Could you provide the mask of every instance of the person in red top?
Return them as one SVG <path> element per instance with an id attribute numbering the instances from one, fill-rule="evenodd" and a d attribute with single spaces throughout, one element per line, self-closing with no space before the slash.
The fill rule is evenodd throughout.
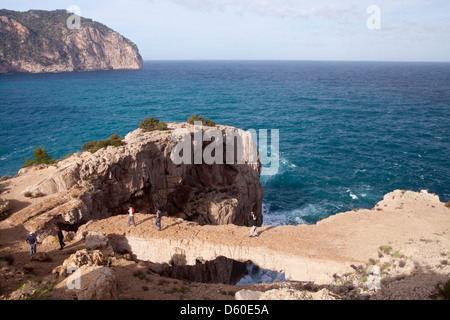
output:
<path id="1" fill-rule="evenodd" d="M 130 224 L 130 223 L 134 226 L 135 226 L 135 222 L 134 218 L 135 210 L 130 204 L 128 207 L 129 218 L 128 219 L 127 226 L 131 225 Z"/>

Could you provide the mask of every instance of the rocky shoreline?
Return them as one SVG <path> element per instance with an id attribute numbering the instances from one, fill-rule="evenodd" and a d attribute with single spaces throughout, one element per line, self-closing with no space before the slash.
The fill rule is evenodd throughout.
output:
<path id="1" fill-rule="evenodd" d="M 73 155 L 52 165 L 38 166 L 23 170 L 16 177 L 0 182 L 2 205 L 10 211 L 6 219 L 0 222 L 0 294 L 2 299 L 193 299 L 266 299 L 288 300 L 293 299 L 439 299 L 447 297 L 444 287 L 448 283 L 450 268 L 450 210 L 437 196 L 424 191 L 419 192 L 396 190 L 388 194 L 372 209 L 362 209 L 336 214 L 313 225 L 285 226 L 261 226 L 262 189 L 259 182 L 260 162 L 231 165 L 175 165 L 169 160 L 174 143 L 170 134 L 177 129 L 186 129 L 193 135 L 193 125 L 173 123 L 164 131 L 143 132 L 140 128 L 128 134 L 122 146 L 103 149 L 92 154 L 88 152 Z M 248 263 L 284 274 L 287 282 L 239 286 L 233 285 L 245 274 Z M 38 253 L 30 259 L 24 240 L 30 230 L 38 234 Z M 253 210 L 260 216 L 257 238 L 248 238 L 250 222 L 249 213 Z M 63 228 L 68 246 L 59 251 L 54 231 L 56 225 Z M 136 208 L 136 226 L 126 226 L 126 204 L 133 204 Z M 155 225 L 155 211 L 158 206 L 164 207 L 163 228 L 159 232 Z M 74 268 L 83 285 L 74 289 L 69 284 L 76 283 L 76 276 L 67 272 L 69 267 Z M 244 132 L 234 129 L 244 142 Z M 231 127 L 216 126 L 223 133 Z"/>

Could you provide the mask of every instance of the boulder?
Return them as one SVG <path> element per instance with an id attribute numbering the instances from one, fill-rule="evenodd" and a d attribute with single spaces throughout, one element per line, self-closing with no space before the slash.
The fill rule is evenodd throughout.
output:
<path id="1" fill-rule="evenodd" d="M 55 295 L 64 298 L 68 296 L 74 297 L 78 300 L 117 300 L 117 286 L 115 273 L 111 268 L 100 266 L 89 266 L 85 265 L 78 269 L 60 283 L 55 288 Z"/>
<path id="2" fill-rule="evenodd" d="M 108 247 L 109 243 L 108 237 L 107 237 L 105 233 L 101 233 L 93 231 L 87 234 L 85 238 L 85 245 L 88 250 L 104 249 Z"/>
<path id="3" fill-rule="evenodd" d="M 52 258 L 47 254 L 49 253 L 43 252 L 36 252 L 38 253 L 34 253 L 31 257 L 31 260 L 34 261 L 44 262 L 48 262 L 52 261 Z"/>
<path id="4" fill-rule="evenodd" d="M 33 280 L 29 280 L 13 292 L 11 294 L 9 297 L 9 300 L 26 300 L 34 296 L 39 289 L 39 284 L 38 282 Z"/>
<path id="5" fill-rule="evenodd" d="M 339 300 L 340 298 L 335 294 L 328 290 L 329 289 L 324 288 L 316 292 L 311 293 L 311 299 L 314 300 Z"/>
<path id="6" fill-rule="evenodd" d="M 326 285 L 330 285 L 332 283 L 333 279 L 333 278 L 326 274 L 321 274 L 323 275 L 319 275 L 314 281 L 315 286 L 316 285 L 321 285 L 319 286 Z"/>
<path id="7" fill-rule="evenodd" d="M 370 265 L 367 269 L 367 273 L 372 274 L 370 275 L 381 276 L 381 270 L 379 266 L 375 265 Z"/>
<path id="8" fill-rule="evenodd" d="M 83 266 L 111 266 L 111 260 L 103 254 L 100 250 L 96 250 L 90 251 L 84 249 L 78 251 L 71 255 L 65 260 L 61 266 L 55 268 L 52 273 L 60 277 L 65 277 Z"/>
<path id="9" fill-rule="evenodd" d="M 317 292 L 302 291 L 288 288 L 277 289 L 269 290 L 265 292 L 260 296 L 259 300 L 337 300 L 338 296 L 334 294 L 325 288 Z"/>
<path id="10" fill-rule="evenodd" d="M 235 298 L 237 300 L 259 300 L 263 292 L 243 289 L 237 292 L 236 291 Z"/>
<path id="11" fill-rule="evenodd" d="M 41 243 L 44 245 L 53 244 L 54 244 L 58 243 L 58 238 L 55 236 L 48 236 L 44 238 Z"/>
<path id="12" fill-rule="evenodd" d="M 62 232 L 65 239 L 69 240 L 70 241 L 74 239 L 76 234 L 74 231 L 65 231 L 63 230 Z"/>
<path id="13" fill-rule="evenodd" d="M 309 292 L 305 291 L 300 291 L 292 289 L 286 288 L 282 288 L 280 289 L 275 289 L 269 290 L 265 292 L 260 296 L 260 300 L 310 300 L 310 296 Z"/>

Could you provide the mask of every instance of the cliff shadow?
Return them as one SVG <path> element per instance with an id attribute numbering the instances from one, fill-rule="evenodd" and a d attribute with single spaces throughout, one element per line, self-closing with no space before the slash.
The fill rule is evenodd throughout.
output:
<path id="1" fill-rule="evenodd" d="M 264 227 L 260 227 L 257 229 L 258 235 L 259 236 L 265 232 L 274 228 L 276 228 L 276 226 L 262 226 Z"/>
<path id="2" fill-rule="evenodd" d="M 233 284 L 237 283 L 243 276 L 247 274 L 247 263 L 238 261 L 221 256 L 213 260 L 205 261 L 197 260 L 194 265 L 188 265 L 185 253 L 181 251 L 173 253 L 170 259 L 167 263 L 157 263 L 150 261 L 138 259 L 128 241 L 124 235 L 112 234 L 108 235 L 109 242 L 115 253 L 123 256 L 126 260 L 130 260 L 146 266 L 149 271 L 164 277 L 193 282 Z"/>

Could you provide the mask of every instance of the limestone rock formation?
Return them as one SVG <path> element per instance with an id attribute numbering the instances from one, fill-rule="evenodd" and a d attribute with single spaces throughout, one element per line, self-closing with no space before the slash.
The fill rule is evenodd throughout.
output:
<path id="1" fill-rule="evenodd" d="M 65 260 L 62 265 L 54 269 L 52 273 L 61 278 L 63 278 L 69 275 L 74 271 L 84 266 L 89 266 L 87 267 L 96 266 L 110 266 L 110 259 L 104 255 L 101 251 L 97 250 L 90 251 L 90 250 L 83 249 L 78 251 Z"/>
<path id="2" fill-rule="evenodd" d="M 406 243 L 411 243 L 412 248 L 420 245 L 429 246 L 422 251 L 431 254 L 419 264 L 440 265 L 433 271 L 434 279 L 441 279 L 441 273 L 447 274 L 444 268 L 449 265 L 440 262 L 448 253 L 449 242 L 450 210 L 437 196 L 424 192 L 416 192 L 396 190 L 386 195 L 373 210 L 365 209 L 340 213 L 323 220 L 315 225 L 281 226 L 263 226 L 258 229 L 260 236 L 256 238 L 249 238 L 249 228 L 232 225 L 215 226 L 211 225 L 200 225 L 171 217 L 163 219 L 163 229 L 160 233 L 154 225 L 155 215 L 136 214 L 137 227 L 131 228 L 126 226 L 126 218 L 118 216 L 91 222 L 81 227 L 78 232 L 82 234 L 94 231 L 106 233 L 115 252 L 131 254 L 134 259 L 161 264 L 184 261 L 185 265 L 194 266 L 198 261 L 210 261 L 220 256 L 242 262 L 251 261 L 261 268 L 284 273 L 285 279 L 300 281 L 313 281 L 316 286 L 330 286 L 337 279 L 361 278 L 366 288 L 368 281 L 367 269 L 359 266 L 371 260 L 382 270 L 397 265 L 401 272 L 418 266 L 408 260 L 393 261 L 380 258 L 379 248 L 398 243 L 402 251 L 392 249 L 392 254 L 400 257 L 408 251 L 408 256 L 416 256 L 418 252 L 405 249 Z M 434 254 L 430 252 L 430 242 L 436 247 Z M 379 276 L 378 271 L 374 267 L 369 270 Z M 379 286 L 374 280 L 375 289 Z"/>
<path id="3" fill-rule="evenodd" d="M 236 291 L 235 298 L 237 300 L 259 300 L 259 299 L 263 293 L 264 292 L 260 291 L 251 290 L 244 289 L 237 292 Z"/>
<path id="4" fill-rule="evenodd" d="M 128 69 L 139 69 L 143 67 L 143 62 L 136 45 L 129 40 L 105 26 L 89 19 L 80 18 L 79 28 L 69 29 L 67 21 L 71 19 L 72 14 L 64 10 L 49 11 L 35 10 L 24 12 L 19 12 L 8 10 L 0 10 L 0 36 L 2 40 L 0 44 L 0 73 L 34 72 L 32 73 L 91 70 Z"/>
<path id="5" fill-rule="evenodd" d="M 194 148 L 194 126 L 186 123 L 168 123 L 168 130 L 147 132 L 138 129 L 124 136 L 124 146 L 101 149 L 93 154 L 86 152 L 77 154 L 39 171 L 41 179 L 31 179 L 36 173 L 33 168 L 24 170 L 11 180 L 19 179 L 34 180 L 22 193 L 40 194 L 45 195 L 43 200 L 27 207 L 13 216 L 10 221 L 15 224 L 25 223 L 27 229 L 38 231 L 38 236 L 43 235 L 55 224 L 77 227 L 91 220 L 106 218 L 112 215 L 127 213 L 127 205 L 132 204 L 137 212 L 154 214 L 159 206 L 165 215 L 178 217 L 202 224 L 224 224 L 249 225 L 251 210 L 257 215 L 259 224 L 262 224 L 262 205 L 263 191 L 259 179 L 261 168 L 259 160 L 252 162 L 248 160 L 243 163 L 203 164 L 174 163 L 172 152 L 181 140 L 171 138 L 179 130 L 184 130 L 192 139 L 192 148 Z M 232 127 L 218 126 L 214 127 L 223 135 L 223 149 L 227 147 L 225 142 L 227 133 L 230 129 L 242 144 L 244 159 L 249 159 L 249 153 L 253 142 L 249 133 Z M 210 145 L 204 141 L 202 151 Z"/>
<path id="6" fill-rule="evenodd" d="M 117 285 L 115 272 L 110 268 L 102 266 L 82 266 L 82 267 L 62 281 L 55 288 L 55 294 L 63 298 L 74 297 L 78 300 L 117 300 Z"/>
<path id="7" fill-rule="evenodd" d="M 91 232 L 85 236 L 85 245 L 88 250 L 104 249 L 108 247 L 109 243 L 107 236 L 103 233 L 95 232 Z"/>

